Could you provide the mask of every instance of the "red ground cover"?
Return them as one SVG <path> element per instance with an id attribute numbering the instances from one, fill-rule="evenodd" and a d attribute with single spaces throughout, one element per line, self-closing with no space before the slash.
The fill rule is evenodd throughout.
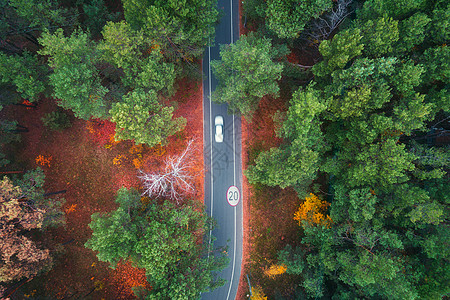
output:
<path id="1" fill-rule="evenodd" d="M 181 154 L 190 138 L 195 138 L 196 150 L 193 154 L 195 181 L 195 193 L 191 196 L 194 200 L 203 202 L 203 129 L 202 94 L 200 82 L 184 80 L 178 83 L 178 91 L 170 101 L 177 108 L 176 116 L 184 116 L 188 120 L 185 130 L 170 138 L 167 146 L 161 145 L 151 148 L 144 146 L 137 146 L 130 141 L 117 142 L 112 137 L 114 124 L 107 121 L 100 122 L 79 120 L 72 117 L 73 123 L 71 127 L 60 132 L 52 131 L 44 127 L 40 119 L 43 115 L 56 109 L 54 100 L 42 99 L 36 108 L 28 109 L 22 106 L 11 106 L 4 108 L 2 113 L 28 127 L 29 132 L 22 134 L 22 141 L 19 148 L 15 149 L 18 168 L 29 169 L 39 166 L 44 169 L 46 180 L 45 188 L 47 192 L 68 190 L 63 196 L 66 201 L 63 207 L 66 213 L 66 226 L 49 230 L 45 236 L 45 243 L 57 253 L 57 263 L 52 270 L 26 283 L 12 295 L 11 299 L 25 299 L 26 295 L 45 296 L 60 299 L 72 297 L 83 299 L 135 299 L 130 288 L 138 285 L 147 286 L 144 270 L 134 268 L 128 263 L 120 264 L 115 271 L 110 269 L 106 263 L 99 262 L 93 251 L 85 248 L 84 244 L 91 235 L 92 231 L 88 226 L 92 213 L 112 211 L 118 207 L 114 201 L 116 192 L 121 186 L 139 188 L 138 169 L 149 171 L 158 164 L 162 164 L 167 156 Z M 63 251 L 57 251 L 56 243 L 65 243 Z"/>
<path id="2" fill-rule="evenodd" d="M 270 285 L 284 288 L 288 293 L 294 286 L 290 277 L 283 275 L 275 279 L 267 278 L 264 274 L 264 269 L 276 262 L 277 251 L 283 248 L 287 243 L 291 243 L 296 240 L 299 233 L 299 228 L 293 219 L 294 213 L 299 204 L 299 200 L 295 192 L 291 189 L 270 188 L 266 187 L 261 190 L 256 189 L 249 184 L 247 179 L 244 175 L 243 180 L 244 239 L 243 244 L 243 256 L 240 282 L 236 299 L 249 299 L 249 287 L 246 275 L 250 276 L 252 286 L 259 285 L 265 290 L 273 291 Z M 275 99 L 266 97 L 261 100 L 258 109 L 250 122 L 242 118 L 242 170 L 247 169 L 248 165 L 252 164 L 258 153 L 280 145 L 283 141 L 275 135 L 275 125 L 272 116 L 278 111 L 287 111 L 286 100 L 281 98 Z M 289 62 L 309 64 L 308 59 L 300 59 L 299 54 L 294 50 L 289 57 Z M 241 1 L 239 6 L 240 16 L 240 33 L 245 34 L 252 29 L 243 26 L 242 18 L 243 14 Z"/>
<path id="3" fill-rule="evenodd" d="M 237 299 L 248 299 L 249 289 L 246 275 L 250 276 L 252 286 L 259 285 L 269 294 L 279 287 L 287 294 L 294 289 L 295 285 L 292 276 L 280 275 L 276 278 L 268 278 L 263 271 L 276 262 L 278 251 L 285 247 L 287 243 L 294 244 L 298 238 L 300 229 L 298 225 L 293 219 L 295 211 L 298 207 L 300 201 L 293 189 L 261 186 L 256 187 L 249 184 L 247 179 L 244 175 L 243 186 L 244 208 L 244 246 L 243 263 L 241 271 L 241 277 Z M 272 116 L 278 111 L 286 111 L 286 102 L 282 98 L 274 99 L 266 97 L 261 100 L 258 108 L 250 122 L 244 119 L 242 123 L 242 139 L 243 169 L 254 163 L 254 160 L 261 151 L 265 151 L 278 146 L 282 143 L 282 139 L 278 138 L 275 133 L 276 124 L 274 124 Z"/>

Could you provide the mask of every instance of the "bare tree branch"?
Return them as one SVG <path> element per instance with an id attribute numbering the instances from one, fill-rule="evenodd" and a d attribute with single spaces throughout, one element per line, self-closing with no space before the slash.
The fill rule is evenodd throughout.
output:
<path id="1" fill-rule="evenodd" d="M 193 175 L 188 171 L 193 167 L 192 154 L 194 152 L 193 145 L 194 140 L 190 139 L 186 148 L 181 155 L 170 157 L 165 161 L 165 167 L 163 172 L 158 172 L 146 173 L 139 169 L 140 175 L 139 177 L 143 183 L 144 191 L 142 195 L 146 195 L 150 197 L 168 197 L 173 200 L 179 201 L 181 196 L 187 194 L 194 192 L 194 187 L 192 183 Z"/>
<path id="2" fill-rule="evenodd" d="M 353 12 L 348 10 L 349 6 L 352 4 L 352 0 L 338 0 L 336 5 L 330 12 L 326 13 L 320 17 L 313 21 L 312 25 L 310 30 L 306 33 L 308 37 L 314 41 L 321 41 L 329 38 L 333 31 L 335 31 L 345 19 L 345 18 Z"/>

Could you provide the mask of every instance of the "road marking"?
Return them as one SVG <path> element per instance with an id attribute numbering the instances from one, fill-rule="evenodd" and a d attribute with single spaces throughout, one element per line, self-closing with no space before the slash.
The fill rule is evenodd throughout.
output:
<path id="1" fill-rule="evenodd" d="M 237 207 L 234 207 L 234 238 L 233 257 L 232 274 L 231 278 L 228 292 L 226 300 L 227 299 L 228 300 L 230 295 L 231 289 L 233 282 L 235 269 L 236 253 L 236 211 Z M 234 158 L 233 169 L 233 183 L 235 186 L 236 178 L 236 161 L 235 140 L 235 134 L 234 117 L 234 113 L 233 115 L 233 152 Z M 230 0 L 231 12 L 230 16 L 231 20 L 231 44 L 234 43 L 233 30 L 233 0 Z"/>
<path id="2" fill-rule="evenodd" d="M 236 259 L 236 207 L 234 207 L 234 234 L 233 261 L 231 278 L 227 296 L 227 300 L 229 299 L 231 290 L 233 283 L 235 269 Z M 212 147 L 213 143 L 212 138 L 212 132 L 211 125 L 209 129 L 210 135 L 210 152 L 211 170 L 210 174 L 211 190 L 211 201 L 210 216 L 213 217 L 213 207 L 214 197 L 213 192 L 214 188 L 213 177 L 213 162 Z M 211 96 L 212 92 L 211 75 L 211 46 L 208 46 L 208 68 L 209 100 L 209 110 L 210 125 L 212 124 L 212 105 Z M 236 170 L 235 131 L 235 125 L 234 114 L 233 117 L 233 126 L 232 130 L 234 163 L 233 164 L 233 184 L 236 185 Z M 231 12 L 231 43 L 234 43 L 233 30 L 233 0 L 230 0 Z M 209 248 L 211 244 L 212 231 L 210 228 L 209 235 Z M 208 260 L 210 255 L 208 250 Z"/>
<path id="3" fill-rule="evenodd" d="M 226 196 L 228 202 L 232 207 L 237 206 L 240 200 L 240 191 L 234 184 L 227 189 Z"/>
<path id="4" fill-rule="evenodd" d="M 231 43 L 234 43 L 233 30 L 233 2 L 232 4 L 233 0 L 230 0 L 231 12 L 230 16 L 231 20 Z"/>
<path id="5" fill-rule="evenodd" d="M 213 167 L 212 146 L 212 133 L 211 126 L 209 126 L 210 140 L 210 157 L 211 169 L 210 173 L 211 197 L 210 216 L 212 219 L 213 215 L 213 185 L 214 187 L 213 180 Z M 211 64 L 210 66 L 211 58 L 211 46 L 208 46 L 208 73 L 209 95 L 209 115 L 210 119 L 209 121 L 209 125 L 211 125 L 212 119 L 212 113 L 211 92 L 212 87 L 211 84 Z M 208 249 L 208 258 L 209 260 L 211 242 L 212 230 L 210 226 L 209 236 Z M 210 45 L 210 41 L 209 39 L 209 43 Z"/>
<path id="6" fill-rule="evenodd" d="M 227 300 L 229 299 L 230 294 L 233 280 L 234 276 L 235 269 L 236 253 L 236 209 L 238 208 L 234 207 L 234 225 L 235 223 L 234 232 L 234 242 L 233 257 L 232 274 L 230 282 L 230 284 L 227 296 Z"/>

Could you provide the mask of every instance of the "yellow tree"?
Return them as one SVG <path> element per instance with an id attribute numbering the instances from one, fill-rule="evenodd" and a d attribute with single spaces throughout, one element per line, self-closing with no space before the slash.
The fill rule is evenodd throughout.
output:
<path id="1" fill-rule="evenodd" d="M 262 288 L 258 285 L 257 285 L 252 288 L 252 296 L 249 298 L 252 300 L 267 300 L 267 296 L 264 293 Z"/>
<path id="2" fill-rule="evenodd" d="M 300 226 L 302 225 L 302 221 L 306 221 L 310 225 L 315 225 L 313 224 L 329 226 L 332 221 L 330 217 L 324 213 L 330 204 L 328 202 L 321 200 L 314 194 L 310 193 L 310 196 L 306 197 L 304 202 L 300 205 L 299 209 L 295 212 L 294 216 L 294 220 L 298 221 Z"/>
<path id="3" fill-rule="evenodd" d="M 264 274 L 269 277 L 272 278 L 278 275 L 285 273 L 287 269 L 286 265 L 282 264 L 272 264 L 270 267 L 264 270 Z"/>

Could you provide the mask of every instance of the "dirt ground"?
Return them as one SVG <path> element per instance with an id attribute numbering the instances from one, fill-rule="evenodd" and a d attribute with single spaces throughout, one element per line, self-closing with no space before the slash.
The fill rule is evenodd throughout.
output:
<path id="1" fill-rule="evenodd" d="M 11 299 L 23 299 L 47 296 L 53 299 L 134 299 L 131 288 L 140 285 L 149 287 L 146 281 L 145 270 L 134 268 L 128 263 L 120 264 L 114 271 L 105 263 L 99 262 L 94 252 L 84 247 L 84 243 L 90 238 L 92 232 L 88 225 L 91 220 L 91 215 L 96 212 L 107 212 L 116 209 L 117 205 L 114 201 L 116 192 L 121 186 L 139 188 L 138 169 L 148 171 L 163 163 L 167 157 L 181 153 L 191 138 L 195 139 L 194 167 L 192 171 L 195 176 L 195 192 L 190 196 L 197 201 L 203 201 L 203 155 L 202 94 L 200 81 L 178 81 L 178 91 L 169 101 L 177 107 L 176 116 L 184 116 L 187 120 L 186 128 L 169 139 L 168 146 L 157 146 L 152 148 L 136 146 L 130 141 L 115 142 L 113 137 L 114 124 L 97 120 L 87 121 L 76 119 L 72 116 L 72 126 L 59 132 L 44 127 L 40 117 L 58 108 L 54 100 L 44 99 L 38 102 L 37 108 L 28 108 L 21 106 L 9 106 L 2 112 L 29 129 L 28 133 L 23 133 L 20 148 L 15 150 L 17 159 L 15 167 L 25 169 L 42 167 L 46 176 L 45 191 L 50 192 L 66 190 L 64 208 L 66 215 L 66 226 L 48 230 L 45 235 L 45 244 L 53 250 L 57 258 L 55 266 L 48 272 L 37 277 L 21 286 L 11 295 Z"/>

